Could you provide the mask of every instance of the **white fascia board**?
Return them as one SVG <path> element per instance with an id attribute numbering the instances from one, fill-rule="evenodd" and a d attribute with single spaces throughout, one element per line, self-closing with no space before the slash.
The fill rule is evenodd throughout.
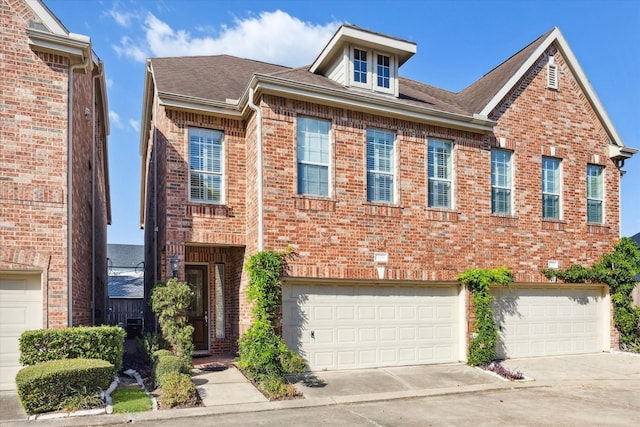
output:
<path id="1" fill-rule="evenodd" d="M 347 27 L 343 34 L 346 40 L 350 42 L 360 43 L 365 46 L 369 46 L 373 48 L 380 49 L 384 51 L 397 53 L 405 59 L 405 60 L 417 52 L 417 47 L 415 43 L 365 31 Z M 400 55 L 401 52 L 405 55 Z"/>
<path id="2" fill-rule="evenodd" d="M 609 158 L 616 160 L 624 160 L 630 158 L 638 152 L 638 150 L 633 148 L 611 144 L 608 147 Z"/>
<path id="3" fill-rule="evenodd" d="M 545 40 L 500 90 L 488 103 L 479 114 L 483 116 L 488 116 L 498 104 L 510 91 L 552 43 L 557 40 L 557 46 L 565 58 L 567 64 L 574 74 L 580 86 L 586 95 L 587 99 L 594 109 L 596 114 L 602 122 L 613 143 L 620 146 L 624 146 L 623 142 L 605 110 L 576 58 L 558 27 L 554 29 Z"/>
<path id="4" fill-rule="evenodd" d="M 415 43 L 395 38 L 373 33 L 355 28 L 342 26 L 333 36 L 310 67 L 309 71 L 313 73 L 326 66 L 325 62 L 337 55 L 343 44 L 349 43 L 393 53 L 398 56 L 398 67 L 408 60 L 411 56 L 417 52 L 417 47 Z"/>
<path id="5" fill-rule="evenodd" d="M 567 64 L 576 76 L 579 84 L 587 96 L 587 98 L 594 109 L 596 114 L 602 122 L 613 143 L 624 148 L 624 144 L 616 129 L 592 87 L 587 77 L 564 37 L 556 27 L 557 33 L 557 38 L 558 46 L 566 60 Z"/>
<path id="6" fill-rule="evenodd" d="M 90 49 L 90 39 L 79 40 L 70 38 L 66 36 L 62 36 L 33 29 L 27 29 L 27 33 L 30 46 L 35 50 L 52 52 L 58 54 L 63 54 L 67 56 L 85 59 L 84 56 L 92 56 Z"/>
<path id="7" fill-rule="evenodd" d="M 61 23 L 43 3 L 39 0 L 25 0 L 27 4 L 32 10 L 44 26 L 48 28 L 52 33 L 60 35 L 65 36 L 69 34 L 65 27 Z"/>
<path id="8" fill-rule="evenodd" d="M 158 92 L 159 104 L 167 107 L 176 109 L 194 111 L 227 116 L 238 119 L 242 119 L 242 115 L 236 104 L 231 104 L 207 100 L 205 99 L 186 96 L 163 92 Z"/>
<path id="9" fill-rule="evenodd" d="M 559 29 L 556 27 L 543 43 L 542 43 L 517 71 L 498 92 L 487 104 L 479 114 L 483 116 L 488 116 L 498 104 L 510 91 L 520 79 L 535 62 L 544 52 L 556 37 L 559 33 Z"/>
<path id="10" fill-rule="evenodd" d="M 386 101 L 357 94 L 357 96 L 345 96 L 344 93 L 309 85 L 299 84 L 289 81 L 281 81 L 269 76 L 254 75 L 249 87 L 253 87 L 256 92 L 261 91 L 284 96 L 310 100 L 319 104 L 339 106 L 339 107 L 361 111 L 365 111 L 384 116 L 392 116 L 408 120 L 467 130 L 478 133 L 486 133 L 492 131 L 496 123 L 489 120 L 438 111 L 428 111 L 424 109 L 410 106 L 402 105 L 392 101 Z M 240 101 L 244 107 L 246 98 L 244 94 Z"/>

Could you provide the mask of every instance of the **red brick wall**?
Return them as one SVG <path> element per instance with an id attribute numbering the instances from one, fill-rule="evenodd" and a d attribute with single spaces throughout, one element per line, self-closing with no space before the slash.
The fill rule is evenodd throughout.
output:
<path id="1" fill-rule="evenodd" d="M 0 127 L 0 178 L 0 246 L 3 250 L 0 260 L 0 270 L 43 270 L 43 276 L 44 327 L 62 327 L 67 325 L 67 245 L 66 232 L 67 222 L 66 149 L 67 127 L 67 58 L 51 54 L 35 53 L 29 47 L 25 30 L 33 17 L 29 8 L 21 1 L 11 0 L 0 5 L 2 42 L 0 46 L 0 55 L 4 64 L 0 81 L 0 119 L 4 125 Z"/>
<path id="2" fill-rule="evenodd" d="M 546 282 L 540 271 L 548 266 L 548 260 L 559 260 L 561 269 L 576 263 L 590 265 L 608 251 L 618 238 L 619 172 L 607 156 L 608 138 L 559 52 L 551 48 L 559 68 L 559 91 L 547 89 L 545 60 L 540 60 L 490 116 L 498 122 L 494 133 L 485 135 L 266 95 L 257 100 L 262 113 L 264 210 L 264 249 L 282 250 L 291 245 L 297 256 L 290 261 L 290 276 L 317 278 L 378 280 L 374 252 L 388 252 L 385 279 L 416 281 L 455 281 L 457 275 L 467 269 L 506 266 L 514 271 L 516 282 Z M 161 147 L 161 157 L 166 155 L 166 169 L 161 173 L 159 211 L 164 216 L 158 248 L 167 258 L 177 253 L 184 260 L 184 244 L 245 245 L 247 257 L 258 251 L 258 220 L 257 127 L 255 114 L 244 124 L 226 119 L 169 111 L 158 115 L 158 132 L 166 138 L 166 147 Z M 225 132 L 227 194 L 233 215 L 211 214 L 211 208 L 190 207 L 187 194 L 188 164 L 186 130 L 190 126 L 219 129 Z M 324 198 L 297 196 L 296 161 L 296 118 L 299 114 L 331 120 L 331 197 Z M 396 133 L 398 204 L 390 205 L 367 202 L 365 141 L 367 128 L 388 129 Z M 454 208 L 450 210 L 427 209 L 426 141 L 430 136 L 453 141 Z M 514 151 L 515 185 L 514 215 L 502 216 L 491 214 L 491 148 L 498 146 L 499 138 L 505 138 L 506 147 Z M 563 161 L 563 216 L 561 221 L 543 221 L 541 202 L 541 157 L 554 151 Z M 591 225 L 586 222 L 586 164 L 597 163 L 605 166 L 606 207 L 604 225 Z M 247 277 L 241 274 L 239 313 L 241 334 L 250 320 L 250 306 L 243 301 Z M 236 149 L 238 164 L 230 163 Z M 162 274 L 171 274 L 164 262 Z"/>
<path id="3" fill-rule="evenodd" d="M 68 325 L 67 212 L 68 71 L 69 58 L 49 53 L 35 52 L 30 48 L 25 30 L 35 17 L 22 0 L 8 0 L 0 3 L 1 31 L 0 54 L 3 66 L 0 82 L 0 121 L 4 124 L 0 128 L 0 241 L 0 270 L 42 270 L 43 308 L 43 327 L 63 327 Z M 90 180 L 86 173 L 93 136 L 91 117 L 85 120 L 84 105 L 92 110 L 91 78 L 87 75 L 76 75 L 74 82 L 74 175 L 73 215 L 74 257 L 73 272 L 74 276 L 73 297 L 74 324 L 89 324 L 91 320 L 91 221 L 87 222 L 90 196 Z M 105 228 L 101 229 L 106 248 L 106 204 L 103 200 L 100 215 Z M 104 174 L 101 182 L 104 189 Z"/>

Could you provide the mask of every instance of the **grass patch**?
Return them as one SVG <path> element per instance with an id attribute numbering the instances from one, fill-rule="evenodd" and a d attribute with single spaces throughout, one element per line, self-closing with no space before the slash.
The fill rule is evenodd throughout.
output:
<path id="1" fill-rule="evenodd" d="M 152 403 L 150 398 L 142 389 L 131 387 L 127 387 L 125 388 L 117 388 L 112 395 L 113 401 L 113 407 L 114 413 L 127 413 L 149 411 L 152 407 Z"/>

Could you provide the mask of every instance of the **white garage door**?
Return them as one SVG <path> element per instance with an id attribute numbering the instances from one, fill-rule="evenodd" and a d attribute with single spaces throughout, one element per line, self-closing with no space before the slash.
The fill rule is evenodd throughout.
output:
<path id="1" fill-rule="evenodd" d="M 426 287 L 319 285 L 285 285 L 283 289 L 283 333 L 286 344 L 305 358 L 311 370 L 331 370 L 454 362 L 459 360 L 458 344 L 458 286 Z"/>
<path id="2" fill-rule="evenodd" d="M 40 279 L 40 274 L 6 274 L 0 273 L 0 390 L 15 389 L 15 376 L 21 368 L 19 361 L 19 336 L 26 330 L 42 328 L 42 301 Z"/>
<path id="3" fill-rule="evenodd" d="M 551 288 L 513 288 L 492 288 L 491 292 L 495 297 L 493 305 L 495 319 L 501 329 L 498 346 L 498 357 L 505 358 L 586 353 L 605 351 L 603 340 L 604 318 L 605 312 L 601 288 L 578 289 L 557 287 Z"/>

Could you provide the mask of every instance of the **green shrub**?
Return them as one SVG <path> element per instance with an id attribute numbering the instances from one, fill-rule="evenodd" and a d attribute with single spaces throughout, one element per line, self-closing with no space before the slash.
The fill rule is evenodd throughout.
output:
<path id="1" fill-rule="evenodd" d="M 41 362 L 62 359 L 73 359 L 77 358 L 106 360 L 114 366 L 114 374 L 121 368 L 124 349 L 125 332 L 121 327 L 103 326 L 97 327 L 78 327 L 59 329 L 46 329 L 27 331 L 21 334 L 19 347 L 20 351 L 20 363 L 24 365 L 34 365 Z"/>
<path id="2" fill-rule="evenodd" d="M 258 386 L 263 393 L 271 399 L 277 399 L 285 397 L 290 398 L 299 394 L 293 385 L 289 383 L 286 379 L 280 376 L 273 375 L 269 375 L 262 378 Z"/>
<path id="3" fill-rule="evenodd" d="M 170 344 L 165 341 L 161 334 L 152 332 L 146 332 L 140 337 L 136 337 L 136 341 L 138 345 L 138 347 L 144 350 L 146 357 L 151 361 L 154 353 L 159 350 L 164 349 L 168 349 Z"/>
<path id="4" fill-rule="evenodd" d="M 180 406 L 194 406 L 197 402 L 197 393 L 196 388 L 189 375 L 177 372 L 170 372 L 162 377 L 162 394 L 160 400 L 161 406 L 169 408 Z"/>
<path id="5" fill-rule="evenodd" d="M 180 358 L 176 356 L 169 354 L 171 355 L 163 355 L 157 359 L 157 361 L 154 366 L 153 379 L 154 377 L 154 384 L 162 386 L 163 378 L 167 374 L 175 372 L 176 373 L 182 373 L 187 374 L 190 372 L 190 368 L 184 365 L 184 361 Z"/>
<path id="6" fill-rule="evenodd" d="M 188 323 L 187 311 L 191 303 L 191 287 L 185 282 L 180 282 L 175 278 L 170 278 L 166 283 L 160 282 L 152 291 L 151 298 L 152 310 L 158 314 L 158 322 L 161 328 L 163 337 L 170 345 L 174 353 L 179 357 L 183 359 L 185 365 L 190 365 L 192 361 L 192 354 L 194 349 L 193 338 L 194 327 Z"/>
<path id="7" fill-rule="evenodd" d="M 92 396 L 107 388 L 113 379 L 114 365 L 104 360 L 94 359 L 63 359 L 44 362 L 21 369 L 16 376 L 16 383 L 20 402 L 28 414 L 32 414 L 63 409 L 69 400 L 81 396 Z"/>

